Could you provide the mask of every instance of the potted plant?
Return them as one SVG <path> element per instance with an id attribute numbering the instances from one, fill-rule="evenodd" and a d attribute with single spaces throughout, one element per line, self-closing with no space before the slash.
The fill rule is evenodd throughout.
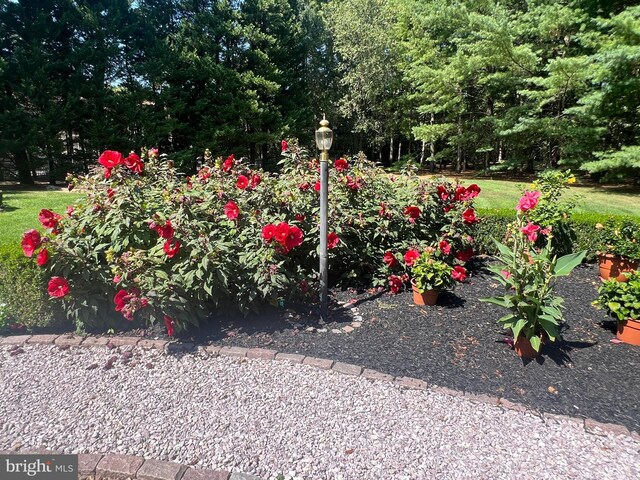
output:
<path id="1" fill-rule="evenodd" d="M 455 278 L 460 272 L 443 261 L 434 256 L 435 249 L 431 248 L 427 248 L 414 260 L 411 266 L 411 273 L 414 304 L 432 306 L 436 304 L 439 293 L 443 290 L 452 289 L 455 283 Z M 459 269 L 463 267 L 455 267 Z M 466 270 L 464 274 L 466 278 Z"/>
<path id="2" fill-rule="evenodd" d="M 640 258 L 640 229 L 638 224 L 630 219 L 623 219 L 619 220 L 609 219 L 603 224 L 596 224 L 596 228 L 599 233 L 599 239 L 600 251 L 598 251 L 599 272 L 601 277 L 606 280 L 611 278 L 622 282 L 626 281 L 625 272 L 629 272 L 637 269 Z"/>
<path id="3" fill-rule="evenodd" d="M 599 297 L 594 303 L 597 307 L 606 309 L 608 313 L 617 318 L 617 338 L 626 343 L 634 345 L 640 345 L 640 272 L 635 271 L 625 273 L 626 282 L 620 282 L 613 279 L 607 280 L 603 282 L 599 289 Z"/>
<path id="4" fill-rule="evenodd" d="M 494 240 L 499 251 L 497 258 L 499 263 L 490 267 L 496 278 L 505 288 L 505 295 L 479 299 L 508 309 L 509 313 L 497 321 L 504 327 L 512 330 L 514 342 L 514 348 L 520 357 L 533 358 L 538 357 L 542 343 L 555 340 L 559 335 L 559 327 L 563 320 L 562 309 L 563 301 L 561 297 L 554 295 L 555 277 L 569 275 L 574 268 L 582 262 L 586 252 L 573 253 L 557 258 L 552 252 L 552 232 L 530 221 L 529 212 L 536 207 L 541 193 L 536 191 L 527 191 L 518 204 L 516 220 L 510 225 L 508 234 L 509 246 Z M 545 246 L 539 251 L 534 247 L 539 236 L 546 236 Z"/>

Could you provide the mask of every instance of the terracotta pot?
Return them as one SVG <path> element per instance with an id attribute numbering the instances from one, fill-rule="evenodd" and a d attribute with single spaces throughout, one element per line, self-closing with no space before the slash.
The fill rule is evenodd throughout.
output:
<path id="1" fill-rule="evenodd" d="M 638 268 L 638 263 L 616 255 L 608 254 L 598 254 L 599 272 L 601 277 L 606 280 L 613 278 L 621 282 L 627 281 L 626 277 L 622 273 L 632 271 Z"/>
<path id="2" fill-rule="evenodd" d="M 617 325 L 617 334 L 616 336 L 619 340 L 632 345 L 640 346 L 640 320 L 629 319 L 625 321 L 619 321 Z"/>
<path id="3" fill-rule="evenodd" d="M 514 343 L 514 349 L 519 356 L 523 358 L 533 359 L 538 357 L 540 354 L 539 350 L 538 352 L 533 348 L 529 339 L 521 334 Z M 542 344 L 544 344 L 545 340 L 543 336 L 542 340 Z"/>
<path id="4" fill-rule="evenodd" d="M 423 293 L 419 293 L 418 289 L 416 285 L 412 283 L 413 296 L 413 300 L 416 305 L 423 305 L 432 306 L 436 304 L 439 293 L 439 291 L 435 290 L 428 290 Z"/>

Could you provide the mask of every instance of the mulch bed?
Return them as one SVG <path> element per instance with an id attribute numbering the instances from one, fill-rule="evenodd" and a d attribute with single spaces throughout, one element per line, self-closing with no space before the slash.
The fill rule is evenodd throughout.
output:
<path id="1" fill-rule="evenodd" d="M 443 294 L 435 307 L 418 307 L 413 304 L 410 292 L 394 295 L 378 291 L 359 292 L 333 290 L 332 295 L 332 321 L 327 325 L 320 325 L 316 314 L 308 309 L 270 310 L 257 317 L 240 317 L 226 316 L 216 319 L 184 340 L 230 346 L 261 347 L 357 364 L 396 376 L 409 376 L 423 379 L 431 384 L 478 393 L 497 395 L 547 412 L 588 417 L 599 421 L 622 424 L 633 430 L 640 431 L 640 376 L 640 347 L 610 342 L 615 336 L 615 323 L 590 303 L 597 298 L 598 274 L 596 265 L 579 266 L 570 276 L 559 279 L 557 291 L 565 300 L 565 325 L 562 341 L 545 346 L 540 359 L 528 361 L 521 360 L 507 343 L 508 336 L 495 321 L 506 313 L 501 307 L 479 302 L 479 298 L 494 295 L 503 289 L 486 270 L 486 264 L 480 259 L 474 263 L 472 277 L 452 293 Z M 353 322 L 353 307 L 362 318 L 362 326 L 349 333 L 332 333 Z M 347 302 L 345 307 L 336 302 Z"/>

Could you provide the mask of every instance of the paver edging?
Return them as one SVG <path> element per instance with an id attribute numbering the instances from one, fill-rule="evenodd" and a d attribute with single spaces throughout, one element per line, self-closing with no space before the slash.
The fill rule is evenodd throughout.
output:
<path id="1" fill-rule="evenodd" d="M 640 442 L 640 432 L 632 431 L 622 424 L 605 423 L 589 418 L 554 414 L 540 411 L 529 406 L 500 397 L 479 393 L 460 391 L 428 384 L 424 380 L 411 377 L 397 377 L 348 363 L 267 349 L 230 346 L 219 347 L 211 345 L 199 347 L 211 357 L 224 356 L 263 361 L 286 361 L 310 367 L 362 378 L 371 381 L 383 381 L 392 383 L 400 388 L 424 390 L 429 392 L 465 398 L 471 401 L 523 413 L 529 413 L 539 417 L 545 422 L 568 423 L 578 426 L 591 435 L 618 435 L 630 437 Z M 96 340 L 85 343 L 85 339 L 97 337 L 85 337 L 76 345 L 77 336 L 68 334 L 56 336 L 44 334 L 45 335 L 21 335 L 0 337 L 0 346 L 20 346 L 26 344 L 55 344 L 64 347 L 88 347 L 105 346 Z M 158 341 L 153 347 L 167 354 L 182 352 L 197 353 L 194 345 L 175 342 Z M 116 340 L 117 346 L 151 347 L 142 337 L 102 337 Z M 65 340 L 73 337 L 73 344 L 69 345 Z M 108 341 L 107 347 L 113 349 L 115 345 Z"/>

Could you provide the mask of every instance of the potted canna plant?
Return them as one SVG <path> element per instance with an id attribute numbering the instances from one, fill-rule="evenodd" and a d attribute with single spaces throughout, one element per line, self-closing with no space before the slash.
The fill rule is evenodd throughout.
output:
<path id="1" fill-rule="evenodd" d="M 569 275 L 574 268 L 582 262 L 587 251 L 573 253 L 557 258 L 552 252 L 552 232 L 531 222 L 528 212 L 536 207 L 540 193 L 527 191 L 518 204 L 516 220 L 510 225 L 508 233 L 509 246 L 494 240 L 499 251 L 498 264 L 490 267 L 496 278 L 505 288 L 505 295 L 479 299 L 509 309 L 508 314 L 499 319 L 498 323 L 512 331 L 515 351 L 520 356 L 526 358 L 538 357 L 542 343 L 555 340 L 559 337 L 559 327 L 563 320 L 563 299 L 554 294 L 554 285 L 556 277 Z M 546 236 L 546 243 L 542 249 L 536 251 L 535 244 L 540 234 Z"/>
<path id="2" fill-rule="evenodd" d="M 640 272 L 635 271 L 624 273 L 626 282 L 620 282 L 615 279 L 610 279 L 603 282 L 598 291 L 600 297 L 593 303 L 596 307 L 605 309 L 611 315 L 617 319 L 617 338 L 626 343 L 633 345 L 640 345 Z"/>
<path id="3" fill-rule="evenodd" d="M 615 220 L 610 218 L 603 224 L 599 223 L 595 225 L 599 235 L 600 251 L 597 252 L 598 258 L 600 276 L 605 280 L 612 278 L 622 282 L 627 281 L 624 273 L 636 270 L 640 261 L 640 228 L 637 222 L 627 218 L 619 220 Z"/>

